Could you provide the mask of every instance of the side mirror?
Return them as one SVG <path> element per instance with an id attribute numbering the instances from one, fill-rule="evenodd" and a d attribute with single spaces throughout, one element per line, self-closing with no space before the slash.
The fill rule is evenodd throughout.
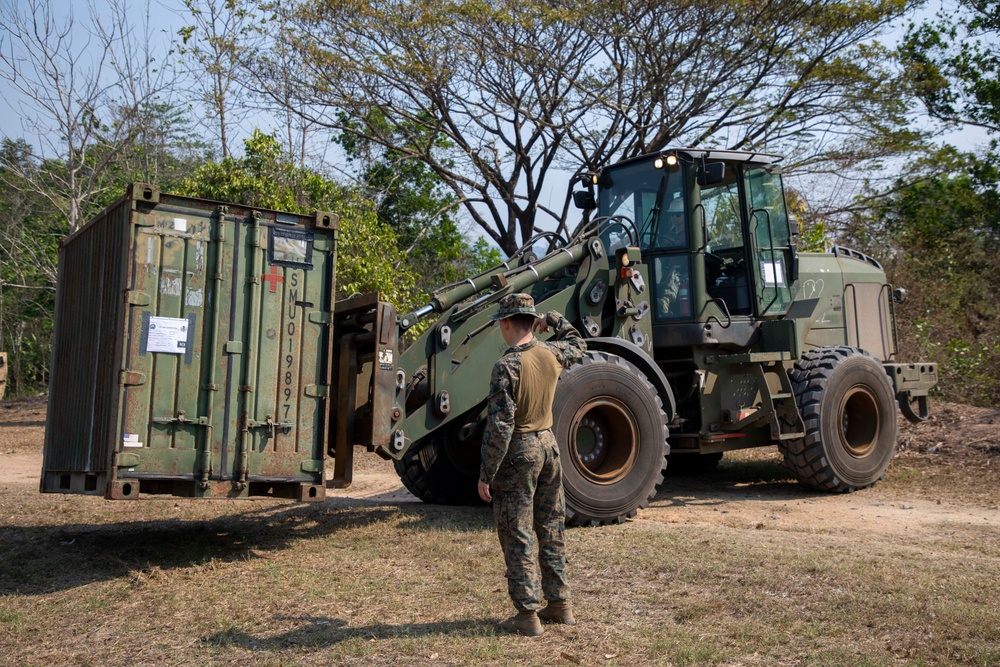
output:
<path id="1" fill-rule="evenodd" d="M 573 199 L 575 207 L 582 210 L 587 211 L 596 209 L 597 205 L 593 191 L 587 190 L 573 191 Z"/>
<path id="2" fill-rule="evenodd" d="M 716 184 L 722 182 L 725 178 L 725 164 L 721 162 L 714 162 L 700 165 L 697 174 L 697 184 L 702 187 Z"/>

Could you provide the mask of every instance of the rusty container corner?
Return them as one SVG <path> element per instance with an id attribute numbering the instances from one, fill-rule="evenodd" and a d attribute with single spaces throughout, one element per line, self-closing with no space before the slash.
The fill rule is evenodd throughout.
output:
<path id="1" fill-rule="evenodd" d="M 330 414 L 331 355 L 338 221 L 334 213 L 290 214 L 167 194 L 148 184 L 131 184 L 126 195 L 61 243 L 50 386 L 40 491 L 104 496 L 110 499 L 132 499 L 148 494 L 225 498 L 272 496 L 315 502 L 325 497 L 324 470 Z"/>

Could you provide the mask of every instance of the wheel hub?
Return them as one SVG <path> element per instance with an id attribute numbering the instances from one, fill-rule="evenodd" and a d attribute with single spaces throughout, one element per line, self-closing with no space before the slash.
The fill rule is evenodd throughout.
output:
<path id="1" fill-rule="evenodd" d="M 588 416 L 582 419 L 578 428 L 576 441 L 578 456 L 585 465 L 590 466 L 600 459 L 606 454 L 605 431 L 593 418 Z"/>
<path id="2" fill-rule="evenodd" d="M 876 449 L 879 437 L 881 412 L 877 399 L 868 387 L 858 384 L 845 393 L 840 409 L 841 419 L 840 438 L 843 448 L 852 456 L 860 459 L 871 455 Z"/>
<path id="3" fill-rule="evenodd" d="M 570 450 L 572 463 L 581 474 L 593 482 L 600 484 L 612 484 L 626 477 L 635 465 L 640 445 L 637 425 L 631 411 L 618 400 L 607 397 L 599 397 L 590 400 L 580 408 L 574 419 L 570 434 Z"/>

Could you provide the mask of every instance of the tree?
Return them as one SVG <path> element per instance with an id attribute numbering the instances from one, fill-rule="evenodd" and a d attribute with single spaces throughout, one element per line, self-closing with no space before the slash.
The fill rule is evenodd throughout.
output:
<path id="1" fill-rule="evenodd" d="M 183 179 L 190 177 L 192 171 L 209 160 L 211 155 L 210 146 L 194 131 L 193 124 L 180 108 L 164 102 L 142 104 L 135 113 L 130 113 L 114 123 L 126 123 L 132 126 L 124 130 L 134 139 L 129 144 L 115 152 L 116 158 L 108 162 L 103 174 L 99 178 L 106 195 L 96 199 L 103 205 L 109 204 L 124 192 L 124 187 L 130 182 L 142 182 L 155 184 L 165 191 L 172 192 Z M 104 141 L 103 134 L 93 152 L 100 154 L 106 150 L 115 150 L 110 142 Z"/>
<path id="2" fill-rule="evenodd" d="M 890 283 L 907 288 L 910 298 L 894 309 L 899 329 L 900 359 L 927 359 L 940 363 L 940 390 L 948 399 L 983 405 L 996 405 L 1000 400 L 1000 288 L 995 276 L 1000 275 L 1000 171 L 995 163 L 947 147 L 926 160 L 924 178 L 911 182 L 899 182 L 894 189 L 882 193 L 877 206 L 855 216 L 852 243 L 884 262 Z"/>
<path id="3" fill-rule="evenodd" d="M 466 240 L 459 226 L 456 214 L 459 202 L 446 188 L 441 179 L 422 162 L 349 133 L 343 133 L 336 139 L 346 153 L 348 162 L 359 164 L 358 179 L 361 191 L 374 202 L 379 221 L 396 231 L 407 264 L 418 278 L 417 289 L 426 293 L 501 263 L 499 253 L 483 253 L 484 246 L 471 246 Z M 395 129 L 376 113 L 367 122 L 368 127 L 380 126 L 379 135 L 400 135 L 399 143 L 405 142 L 405 137 L 418 135 L 418 131 L 408 127 Z"/>
<path id="4" fill-rule="evenodd" d="M 6 185 L 30 188 L 63 214 L 67 231 L 71 233 L 86 221 L 94 206 L 93 200 L 109 184 L 101 180 L 104 171 L 135 139 L 136 123 L 131 119 L 168 87 L 162 69 L 155 66 L 147 12 L 142 34 L 138 38 L 128 19 L 137 13 L 119 0 L 111 0 L 108 16 L 99 19 L 92 7 L 87 41 L 81 46 L 76 45 L 81 34 L 71 13 L 61 22 L 54 16 L 50 0 L 27 0 L 19 4 L 5 0 L 0 7 L 0 75 L 20 97 L 17 110 L 26 132 L 36 138 L 42 156 L 61 166 L 61 170 L 47 169 L 47 182 L 32 180 L 30 172 L 19 171 L 19 162 L 5 163 Z M 93 152 L 96 145 L 102 145 L 100 153 Z"/>
<path id="5" fill-rule="evenodd" d="M 532 0 L 456 0 L 443 4 L 426 0 L 303 0 L 273 4 L 269 38 L 298 55 L 291 105 L 313 123 L 381 145 L 407 159 L 418 160 L 445 182 L 471 218 L 508 254 L 534 235 L 539 211 L 564 226 L 569 202 L 556 211 L 544 206 L 542 197 L 556 168 L 589 169 L 676 143 L 796 153 L 799 167 L 814 170 L 839 161 L 852 163 L 890 153 L 915 137 L 898 129 L 907 107 L 888 69 L 889 54 L 872 41 L 913 3 L 909 0 L 731 2 L 727 0 L 685 2 L 585 0 L 573 3 Z M 262 49 L 248 62 L 263 91 L 288 100 L 289 74 Z M 375 110 L 394 128 L 412 128 L 412 133 L 384 135 L 371 121 Z"/>
<path id="6" fill-rule="evenodd" d="M 255 129 L 244 143 L 244 155 L 239 158 L 228 157 L 219 162 L 204 164 L 180 185 L 179 194 L 222 201 L 238 202 L 247 206 L 302 213 L 320 210 L 332 211 L 340 215 L 340 238 L 337 283 L 338 299 L 357 292 L 379 291 L 383 298 L 403 309 L 415 305 L 418 299 L 414 291 L 415 277 L 407 266 L 400 266 L 404 257 L 394 232 L 378 220 L 373 204 L 357 191 L 342 186 L 314 171 L 296 166 L 293 159 L 273 136 Z"/>
<path id="7" fill-rule="evenodd" d="M 55 290 L 57 248 L 63 231 L 60 216 L 47 200 L 29 187 L 5 187 L 0 190 L 0 349 L 10 351 L 8 379 L 12 394 L 25 394 L 44 389 L 47 381 Z M 16 185 L 23 174 L 35 180 L 44 180 L 43 169 L 46 165 L 39 165 L 26 142 L 4 139 L 0 148 L 0 182 Z"/>
<path id="8" fill-rule="evenodd" d="M 188 74 L 192 76 L 199 96 L 205 105 L 206 115 L 213 133 L 217 137 L 223 159 L 230 157 L 231 127 L 243 117 L 235 114 L 236 106 L 234 99 L 242 89 L 237 74 L 239 70 L 238 45 L 252 34 L 253 15 L 242 0 L 182 0 L 194 23 L 177 31 L 182 41 L 178 48 L 179 53 L 188 60 Z"/>
<path id="9" fill-rule="evenodd" d="M 1000 133 L 1000 53 L 996 50 L 1000 37 L 1000 2 L 985 0 L 958 0 L 959 12 L 939 13 L 934 21 L 911 25 L 899 50 L 916 93 L 932 117 L 946 122 L 979 126 L 992 133 Z"/>

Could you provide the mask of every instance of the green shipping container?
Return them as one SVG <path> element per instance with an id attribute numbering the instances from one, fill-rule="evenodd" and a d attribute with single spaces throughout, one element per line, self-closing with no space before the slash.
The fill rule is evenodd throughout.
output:
<path id="1" fill-rule="evenodd" d="M 195 497 L 239 497 L 266 495 L 309 501 L 324 499 L 324 464 L 330 419 L 331 332 L 336 270 L 337 218 L 334 214 L 297 215 L 170 195 L 148 185 L 133 184 L 126 195 L 61 244 L 55 326 L 41 492 L 103 495 L 111 499 L 133 499 L 147 493 Z"/>

